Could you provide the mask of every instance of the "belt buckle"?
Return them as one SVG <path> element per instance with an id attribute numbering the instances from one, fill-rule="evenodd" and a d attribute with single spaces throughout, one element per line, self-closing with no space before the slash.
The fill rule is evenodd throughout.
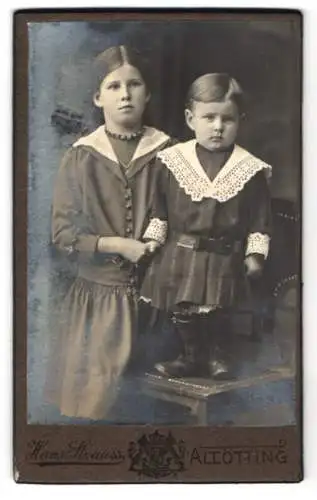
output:
<path id="1" fill-rule="evenodd" d="M 195 250 L 197 246 L 197 243 L 195 238 L 190 236 L 185 235 L 181 235 L 178 240 L 177 242 L 177 246 L 180 247 L 187 248 L 193 250 Z"/>

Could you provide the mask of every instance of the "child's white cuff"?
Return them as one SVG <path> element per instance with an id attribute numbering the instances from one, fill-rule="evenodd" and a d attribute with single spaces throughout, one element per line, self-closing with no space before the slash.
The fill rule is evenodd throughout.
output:
<path id="1" fill-rule="evenodd" d="M 247 241 L 246 252 L 246 256 L 247 256 L 254 253 L 261 254 L 263 255 L 265 259 L 267 258 L 269 251 L 270 239 L 269 235 L 256 232 L 257 233 L 253 233 L 249 234 Z"/>
<path id="2" fill-rule="evenodd" d="M 158 218 L 152 218 L 143 236 L 143 239 L 155 240 L 156 241 L 162 245 L 165 243 L 167 235 L 168 225 L 167 221 L 162 220 Z"/>

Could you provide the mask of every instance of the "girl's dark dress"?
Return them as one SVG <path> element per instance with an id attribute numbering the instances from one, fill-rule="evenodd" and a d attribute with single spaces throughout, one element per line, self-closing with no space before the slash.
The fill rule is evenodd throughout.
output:
<path id="1" fill-rule="evenodd" d="M 170 138 L 161 131 L 147 127 L 135 150 L 131 160 L 125 167 L 121 166 L 115 151 L 117 144 L 109 139 L 102 126 L 89 135 L 78 140 L 66 153 L 57 177 L 53 204 L 52 227 L 53 242 L 58 249 L 77 261 L 78 275 L 67 296 L 63 308 L 58 318 L 60 338 L 48 389 L 50 399 L 57 403 L 63 415 L 95 419 L 104 418 L 113 400 L 119 379 L 129 359 L 137 321 L 138 301 L 137 287 L 138 271 L 135 265 L 115 255 L 100 254 L 95 251 L 99 236 L 117 236 L 141 240 L 149 221 L 150 208 L 153 203 L 153 191 L 156 183 L 155 178 L 156 166 L 153 160 L 157 152 L 170 144 Z"/>
<path id="2" fill-rule="evenodd" d="M 141 291 L 143 300 L 150 302 L 154 308 L 172 311 L 183 305 L 191 305 L 193 312 L 207 312 L 220 307 L 230 307 L 244 296 L 246 281 L 243 262 L 246 255 L 259 254 L 266 258 L 269 249 L 270 229 L 270 201 L 267 177 L 271 170 L 270 166 L 237 145 L 225 155 L 209 152 L 193 140 L 169 148 L 158 154 L 157 165 L 158 172 L 155 202 L 151 221 L 146 233 L 146 237 L 165 243 L 157 253 L 146 275 Z"/>

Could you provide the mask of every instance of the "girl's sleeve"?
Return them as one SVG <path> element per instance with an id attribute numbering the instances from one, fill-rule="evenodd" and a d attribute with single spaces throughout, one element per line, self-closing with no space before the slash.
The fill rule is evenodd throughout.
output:
<path id="1" fill-rule="evenodd" d="M 76 149 L 70 149 L 66 153 L 61 163 L 56 180 L 53 198 L 52 223 L 52 240 L 57 249 L 72 259 L 77 258 L 89 259 L 94 256 L 99 236 L 89 232 L 87 222 L 82 211 L 82 192 L 79 175 L 80 175 L 80 170 L 77 159 L 78 153 Z"/>
<path id="2" fill-rule="evenodd" d="M 248 228 L 247 226 L 246 256 L 251 255 L 257 255 L 265 259 L 268 257 L 272 227 L 271 206 L 271 201 L 268 180 L 263 170 L 256 174 L 250 182 L 247 197 L 247 212 Z"/>
<path id="3" fill-rule="evenodd" d="M 154 240 L 163 245 L 166 241 L 168 229 L 166 197 L 166 169 L 160 160 L 157 158 L 154 166 L 156 179 L 155 177 L 153 200 L 150 213 L 150 222 L 143 236 L 143 240 Z"/>

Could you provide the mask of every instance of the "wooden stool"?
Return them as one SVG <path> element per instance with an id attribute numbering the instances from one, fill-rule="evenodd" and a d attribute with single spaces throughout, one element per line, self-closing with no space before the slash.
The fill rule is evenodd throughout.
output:
<path id="1" fill-rule="evenodd" d="M 150 397 L 161 400 L 179 404 L 188 408 L 195 417 L 196 425 L 208 426 L 208 421 L 207 406 L 213 396 L 222 393 L 255 386 L 261 384 L 290 379 L 294 378 L 294 372 L 292 368 L 283 366 L 270 369 L 266 372 L 256 375 L 229 381 L 216 382 L 209 379 L 195 378 L 197 379 L 179 379 L 167 378 L 159 375 L 147 373 L 139 380 L 142 392 Z"/>

